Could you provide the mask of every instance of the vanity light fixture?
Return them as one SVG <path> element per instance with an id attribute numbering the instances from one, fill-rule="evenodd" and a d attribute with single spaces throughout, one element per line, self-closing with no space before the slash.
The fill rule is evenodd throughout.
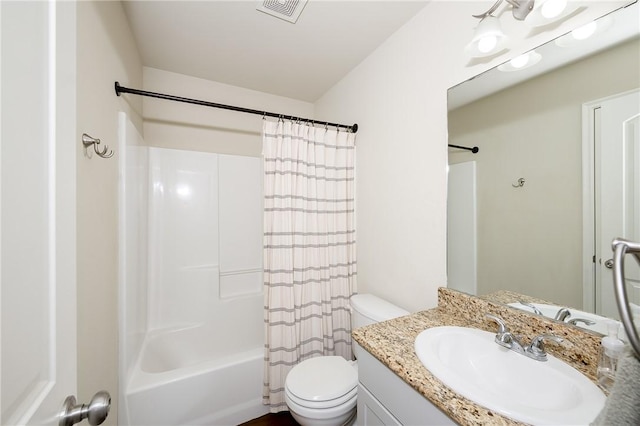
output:
<path id="1" fill-rule="evenodd" d="M 539 53 L 533 50 L 514 58 L 507 62 L 498 66 L 498 70 L 504 72 L 508 72 L 519 71 L 531 67 L 535 65 L 540 61 L 542 57 Z"/>
<path id="2" fill-rule="evenodd" d="M 506 0 L 512 7 L 512 14 L 514 18 L 521 21 L 525 19 L 527 16 L 533 9 L 535 5 L 535 0 Z M 483 19 L 493 14 L 501 4 L 503 0 L 497 0 L 488 10 L 481 14 L 472 16 L 479 19 Z"/>
<path id="3" fill-rule="evenodd" d="M 475 31 L 474 36 L 470 43 L 466 46 L 466 50 L 469 55 L 475 57 L 487 56 L 497 52 L 500 50 L 507 38 L 501 29 L 499 21 L 493 14 L 503 2 L 503 0 L 497 0 L 488 10 L 481 14 L 471 16 L 481 20 Z M 534 7 L 534 0 L 506 0 L 512 7 L 512 13 L 514 18 L 521 21 L 524 20 Z"/>
<path id="4" fill-rule="evenodd" d="M 467 54 L 473 57 L 479 57 L 488 56 L 497 52 L 502 48 L 507 39 L 506 35 L 502 32 L 498 18 L 493 15 L 504 1 L 510 4 L 513 17 L 517 20 L 526 22 L 529 26 L 539 26 L 548 24 L 568 14 L 567 0 L 497 0 L 488 10 L 481 14 L 471 16 L 481 20 L 475 31 L 473 39 L 466 47 Z"/>
<path id="5" fill-rule="evenodd" d="M 553 19 L 560 15 L 565 9 L 567 5 L 567 0 L 546 0 L 548 1 L 541 2 L 541 6 L 539 6 L 540 12 L 543 17 L 549 19 Z"/>
<path id="6" fill-rule="evenodd" d="M 598 26 L 597 22 L 593 21 L 571 31 L 571 35 L 577 40 L 584 40 L 590 37 L 595 33 Z"/>
<path id="7" fill-rule="evenodd" d="M 525 22 L 528 25 L 534 27 L 543 26 L 556 21 L 566 16 L 573 11 L 576 7 L 568 7 L 568 0 L 536 0 L 534 7 L 530 14 L 526 17 Z"/>
<path id="8" fill-rule="evenodd" d="M 570 32 L 556 39 L 555 44 L 561 47 L 570 47 L 596 35 L 604 32 L 612 26 L 613 19 L 608 15 L 577 28 Z"/>
<path id="9" fill-rule="evenodd" d="M 482 18 L 475 31 L 474 37 L 466 47 L 466 52 L 471 56 L 476 57 L 489 55 L 500 50 L 507 38 L 501 28 L 500 23 L 497 17 L 488 14 L 486 17 Z"/>

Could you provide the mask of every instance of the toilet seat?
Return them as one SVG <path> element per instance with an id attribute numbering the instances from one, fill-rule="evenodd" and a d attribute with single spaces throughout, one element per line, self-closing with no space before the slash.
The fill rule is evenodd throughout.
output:
<path id="1" fill-rule="evenodd" d="M 296 416 L 301 416 L 307 419 L 312 419 L 315 421 L 322 421 L 328 419 L 342 418 L 345 420 L 355 413 L 357 402 L 357 392 L 354 392 L 350 399 L 339 405 L 327 407 L 322 407 L 318 406 L 314 407 L 308 407 L 306 401 L 304 406 L 291 399 L 292 395 L 285 389 L 285 399 L 290 410 L 294 418 L 301 424 L 312 424 L 301 422 Z M 335 424 L 342 424 L 342 421 Z"/>
<path id="2" fill-rule="evenodd" d="M 297 405 L 311 409 L 328 409 L 346 404 L 350 406 L 357 396 L 357 371 L 353 365 L 340 356 L 321 356 L 306 360 L 292 368 L 285 381 L 285 392 L 291 401 Z"/>
<path id="3" fill-rule="evenodd" d="M 357 395 L 357 387 L 354 387 L 353 389 L 343 396 L 334 399 L 324 400 L 318 400 L 312 401 L 300 398 L 294 394 L 287 387 L 285 390 L 286 397 L 292 402 L 298 406 L 316 410 L 327 410 L 336 407 L 340 407 L 346 404 L 349 405 L 353 398 L 354 402 Z"/>

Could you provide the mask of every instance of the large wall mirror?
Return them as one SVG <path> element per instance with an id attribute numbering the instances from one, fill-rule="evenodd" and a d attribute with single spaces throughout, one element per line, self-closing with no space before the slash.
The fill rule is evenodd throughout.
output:
<path id="1" fill-rule="evenodd" d="M 630 113 L 633 142 L 626 148 L 612 148 L 614 141 L 603 132 L 605 103 L 630 94 L 631 104 L 638 103 L 640 88 L 640 13 L 637 1 L 597 20 L 603 29 L 587 43 L 573 42 L 570 33 L 535 49 L 541 56 L 539 64 L 542 74 L 536 74 L 535 66 L 518 71 L 504 64 L 450 89 L 448 95 L 449 162 L 448 261 L 449 287 L 480 295 L 507 290 L 608 317 L 616 317 L 617 313 L 607 260 L 613 256 L 609 245 L 617 232 L 629 238 L 640 238 L 640 153 L 638 113 Z M 607 186 L 601 182 L 605 160 L 600 156 L 620 149 L 627 163 L 613 168 L 613 181 Z M 623 227 L 608 229 L 605 221 L 619 219 L 613 204 L 623 199 Z M 640 271 L 628 271 L 627 276 L 640 287 Z M 450 145 L 479 149 L 477 153 Z M 578 44 L 583 51 L 575 54 Z"/>

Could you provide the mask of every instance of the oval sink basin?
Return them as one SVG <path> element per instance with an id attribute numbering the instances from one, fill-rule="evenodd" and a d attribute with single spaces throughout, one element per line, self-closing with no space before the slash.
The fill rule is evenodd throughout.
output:
<path id="1" fill-rule="evenodd" d="M 565 323 L 572 319 L 582 318 L 593 321 L 596 324 L 588 325 L 578 321 L 576 326 L 606 335 L 607 333 L 607 324 L 611 319 L 587 312 L 571 308 L 568 308 L 572 315 L 565 320 Z M 537 303 L 532 303 L 544 316 L 553 319 L 562 306 Z M 517 302 L 507 304 L 509 306 L 532 313 L 535 311 L 530 307 Z"/>
<path id="2" fill-rule="evenodd" d="M 588 425 L 598 414 L 604 405 L 606 397 L 595 384 L 574 368 L 550 355 L 546 362 L 537 361 L 500 346 L 493 341 L 496 334 L 477 329 L 451 326 L 429 328 L 419 334 L 415 341 L 416 354 L 424 366 L 436 377 L 452 390 L 478 404 L 514 420 L 535 425 Z"/>

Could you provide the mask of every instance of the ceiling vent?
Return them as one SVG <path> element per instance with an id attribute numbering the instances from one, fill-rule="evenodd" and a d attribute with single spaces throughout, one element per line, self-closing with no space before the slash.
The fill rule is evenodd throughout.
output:
<path id="1" fill-rule="evenodd" d="M 258 2 L 256 9 L 260 11 L 292 23 L 296 23 L 296 22 L 307 2 L 307 0 L 262 0 Z"/>

